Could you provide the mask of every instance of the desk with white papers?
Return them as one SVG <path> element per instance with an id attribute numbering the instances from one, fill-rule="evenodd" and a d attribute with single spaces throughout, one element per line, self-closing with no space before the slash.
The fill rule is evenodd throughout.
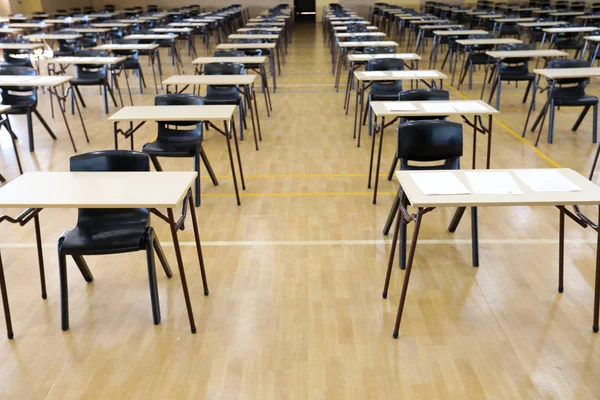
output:
<path id="1" fill-rule="evenodd" d="M 414 260 L 421 223 L 424 215 L 439 207 L 476 207 L 553 206 L 559 208 L 558 293 L 563 293 L 565 215 L 584 228 L 591 227 L 597 234 L 593 322 L 593 331 L 598 333 L 598 318 L 600 306 L 600 227 L 579 211 L 578 205 L 596 205 L 600 214 L 600 187 L 571 169 L 527 169 L 521 170 L 438 171 L 396 171 L 402 192 L 399 212 L 396 221 L 382 297 L 387 298 L 390 280 L 399 233 L 403 233 L 399 246 L 401 264 L 406 260 L 406 270 L 393 333 L 393 337 L 397 339 Z M 425 174 L 433 174 L 438 183 L 449 192 L 461 193 L 467 188 L 468 194 L 424 194 L 428 178 Z M 411 222 L 415 222 L 409 252 L 406 258 L 406 225 Z M 509 178 L 500 179 L 489 174 L 510 174 Z M 408 209 L 409 204 L 417 208 L 416 213 L 410 213 Z M 475 180 L 468 175 L 482 174 Z M 448 179 L 448 172 L 456 179 Z M 479 193 L 475 192 L 473 185 L 478 188 Z M 573 211 L 566 208 L 573 205 Z M 482 185 L 481 181 L 489 183 Z M 498 183 L 494 188 L 494 181 Z"/>

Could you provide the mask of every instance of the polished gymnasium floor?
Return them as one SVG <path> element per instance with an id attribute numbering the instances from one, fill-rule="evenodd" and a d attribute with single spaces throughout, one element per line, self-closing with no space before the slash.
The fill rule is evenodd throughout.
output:
<path id="1" fill-rule="evenodd" d="M 0 325 L 0 399 L 184 399 L 466 399 L 592 399 L 600 397 L 600 336 L 591 332 L 595 235 L 568 221 L 565 292 L 557 294 L 558 211 L 548 208 L 480 209 L 481 266 L 470 266 L 470 230 L 466 222 L 453 235 L 444 230 L 454 210 L 438 210 L 424 220 L 399 340 L 391 339 L 403 272 L 394 267 L 389 298 L 383 301 L 381 294 L 390 245 L 381 232 L 398 183 L 382 180 L 378 205 L 371 204 L 371 191 L 366 187 L 370 138 L 358 149 L 352 137 L 352 117 L 343 115 L 343 93 L 334 92 L 329 54 L 323 43 L 320 26 L 297 24 L 277 94 L 273 95 L 274 115 L 267 119 L 262 98 L 258 97 L 264 138 L 258 153 L 249 139 L 240 144 L 248 184 L 240 207 L 236 207 L 224 139 L 208 130 L 204 146 L 221 181 L 217 188 L 203 175 L 203 203 L 198 212 L 211 296 L 203 296 L 191 231 L 183 232 L 184 255 L 198 332 L 190 334 L 179 278 L 158 277 L 163 319 L 158 327 L 152 324 L 144 253 L 88 258 L 95 280 L 88 285 L 70 263 L 71 330 L 60 331 L 56 238 L 75 224 L 76 210 L 44 210 L 41 215 L 49 299 L 40 299 L 33 226 L 0 225 L 1 243 L 16 339 L 7 340 Z M 525 87 L 503 89 L 501 113 L 495 120 L 492 166 L 496 168 L 564 166 L 587 174 L 595 147 L 591 142 L 591 115 L 576 134 L 569 130 L 578 115 L 576 109 L 559 111 L 554 144 L 533 148 L 531 133 L 523 141 L 520 136 L 527 109 L 520 101 Z M 24 117 L 13 119 L 25 170 L 67 170 L 72 151 L 61 120 L 51 121 L 60 139 L 54 143 L 36 121 L 36 153 L 28 153 Z M 103 114 L 98 91 L 89 88 L 84 95 L 89 106 L 83 111 L 92 142 L 87 146 L 79 129 L 75 135 L 81 152 L 112 148 L 112 125 Z M 11 180 L 18 175 L 8 135 L 2 131 L 0 171 Z M 153 221 L 172 265 L 176 262 L 167 225 Z M 395 147 L 395 136 L 388 130 L 383 155 L 382 174 L 386 172 Z M 165 159 L 164 170 L 190 170 L 191 159 Z M 154 138 L 156 126 L 148 123 L 135 138 L 138 146 Z M 452 98 L 479 98 L 481 72 L 472 91 L 451 92 Z M 465 128 L 464 167 L 471 164 L 471 131 Z M 153 103 L 151 88 L 133 97 L 137 105 Z M 50 115 L 46 98 L 41 105 L 42 115 Z M 589 93 L 600 95 L 596 79 Z M 184 55 L 188 74 L 192 70 L 189 58 Z M 595 219 L 597 210 L 585 209 Z M 166 75 L 174 72 L 168 64 Z"/>

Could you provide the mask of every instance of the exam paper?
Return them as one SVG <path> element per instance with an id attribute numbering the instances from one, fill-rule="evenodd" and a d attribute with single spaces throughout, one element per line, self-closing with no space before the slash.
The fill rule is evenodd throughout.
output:
<path id="1" fill-rule="evenodd" d="M 384 102 L 384 105 L 388 111 L 392 112 L 397 111 L 416 111 L 419 109 L 410 102 Z"/>
<path id="2" fill-rule="evenodd" d="M 422 192 L 425 195 L 446 195 L 467 194 L 471 193 L 452 172 L 434 172 L 430 173 L 415 173 L 411 174 L 412 179 Z"/>
<path id="3" fill-rule="evenodd" d="M 484 106 L 475 101 L 456 101 L 458 102 L 454 102 L 450 103 L 454 108 L 456 111 L 461 112 L 472 112 L 487 111 L 487 108 Z"/>
<path id="4" fill-rule="evenodd" d="M 415 76 L 421 78 L 433 78 L 438 77 L 438 75 L 437 71 L 421 71 L 417 70 L 415 71 L 414 72 Z"/>
<path id="5" fill-rule="evenodd" d="M 415 77 L 415 76 L 414 72 L 410 71 L 392 71 L 392 76 L 396 78 L 411 78 Z"/>
<path id="6" fill-rule="evenodd" d="M 454 107 L 449 103 L 422 103 L 422 106 L 425 112 L 435 113 L 439 113 L 442 115 L 445 113 L 454 113 L 455 111 Z"/>
<path id="7" fill-rule="evenodd" d="M 465 174 L 473 193 L 480 194 L 503 194 L 522 195 L 523 193 L 509 172 L 466 171 Z"/>
<path id="8" fill-rule="evenodd" d="M 529 170 L 525 169 L 526 170 L 514 170 L 514 172 L 517 176 L 520 179 L 532 190 L 536 192 L 560 192 L 581 191 L 581 188 L 574 184 L 557 170 L 551 169 L 533 169 Z"/>
<path id="9" fill-rule="evenodd" d="M 387 76 L 384 72 L 380 71 L 366 71 L 368 72 L 363 72 L 364 75 L 368 77 L 383 77 Z"/>

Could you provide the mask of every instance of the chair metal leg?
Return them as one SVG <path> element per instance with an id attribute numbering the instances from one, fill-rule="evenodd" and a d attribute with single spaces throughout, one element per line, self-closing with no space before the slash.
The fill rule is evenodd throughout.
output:
<path id="1" fill-rule="evenodd" d="M 391 181 L 393 177 L 397 166 L 398 160 L 398 159 L 395 154 L 393 160 L 388 173 L 387 180 L 390 181 Z"/>
<path id="2" fill-rule="evenodd" d="M 479 265 L 479 256 L 478 233 L 478 220 L 477 207 L 471 207 L 471 222 L 472 244 L 472 262 L 473 266 L 478 267 Z"/>
<path id="3" fill-rule="evenodd" d="M 591 106 L 590 107 L 589 105 L 584 107 L 577 120 L 572 128 L 572 131 L 576 131 L 579 127 L 581 123 L 585 117 Z"/>
<path id="4" fill-rule="evenodd" d="M 165 254 L 156 235 L 154 235 L 153 246 L 165 273 L 168 278 L 172 278 L 173 274 Z"/>
<path id="5" fill-rule="evenodd" d="M 6 284 L 3 266 L 2 260 L 0 255 L 0 294 L 2 298 L 3 308 L 4 313 L 8 339 L 14 339 L 14 333 L 13 331 L 11 317 L 9 304 Z"/>
<path id="6" fill-rule="evenodd" d="M 44 127 L 53 140 L 57 140 L 57 138 L 53 132 L 50 127 L 45 120 L 41 115 L 37 109 L 34 109 L 33 112 Z"/>
<path id="7" fill-rule="evenodd" d="M 73 254 L 71 256 L 79 269 L 86 282 L 92 282 L 93 280 L 93 276 L 88 266 L 83 257 L 84 256 Z"/>
<path id="8" fill-rule="evenodd" d="M 34 152 L 35 150 L 34 140 L 33 131 L 32 114 L 31 112 L 27 112 L 26 117 L 27 121 L 27 125 L 29 142 L 29 146 L 30 152 Z"/>
<path id="9" fill-rule="evenodd" d="M 217 186 L 219 183 L 210 163 L 206 154 L 201 145 L 199 151 L 199 152 L 202 162 L 203 162 L 214 185 Z"/>
<path id="10" fill-rule="evenodd" d="M 46 284 L 44 263 L 43 258 L 42 244 L 40 224 L 39 219 L 39 214 L 34 215 L 34 226 L 36 238 L 36 242 L 38 257 L 38 262 L 40 278 L 41 292 L 41 297 L 46 300 L 47 297 Z"/>
<path id="11" fill-rule="evenodd" d="M 159 162 L 157 157 L 153 155 L 151 155 L 150 158 L 152 163 L 156 170 L 157 171 L 163 171 L 163 170 Z"/>
<path id="12" fill-rule="evenodd" d="M 161 319 L 159 297 L 158 292 L 156 271 L 154 255 L 153 242 L 154 233 L 151 226 L 144 235 L 146 243 L 146 256 L 147 260 L 148 276 L 150 295 L 152 309 L 153 321 L 155 325 L 159 324 Z"/>
<path id="13" fill-rule="evenodd" d="M 549 122 L 548 139 L 548 143 L 552 143 L 553 141 L 554 120 L 555 114 L 555 103 L 553 98 L 549 107 Z M 540 126 L 540 130 L 542 129 Z"/>
<path id="14" fill-rule="evenodd" d="M 194 185 L 195 207 L 199 207 L 201 203 L 200 199 L 201 197 L 200 171 L 200 164 L 199 145 L 196 149 L 194 156 L 194 169 L 196 173 L 196 176 Z"/>
<path id="15" fill-rule="evenodd" d="M 68 284 L 67 265 L 66 256 L 63 254 L 61 254 L 59 249 L 58 261 L 59 261 L 60 294 L 61 298 L 61 328 L 64 332 L 69 329 L 69 316 L 68 293 Z M 61 243 L 59 238 L 59 248 Z"/>

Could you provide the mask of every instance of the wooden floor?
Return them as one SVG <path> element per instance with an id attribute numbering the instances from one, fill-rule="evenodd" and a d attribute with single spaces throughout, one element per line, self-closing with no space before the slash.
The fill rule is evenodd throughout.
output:
<path id="1" fill-rule="evenodd" d="M 247 183 L 240 208 L 235 204 L 224 139 L 213 131 L 206 132 L 205 147 L 221 182 L 214 188 L 203 172 L 203 204 L 198 211 L 211 296 L 203 296 L 191 231 L 183 231 L 184 253 L 198 332 L 190 334 L 179 278 L 158 277 L 163 320 L 157 327 L 152 324 L 144 253 L 88 258 L 96 280 L 88 285 L 70 263 L 71 330 L 60 331 L 56 238 L 75 223 L 76 211 L 45 210 L 41 215 L 49 299 L 40 299 L 33 226 L 0 225 L 1 243 L 16 336 L 9 342 L 0 324 L 0 399 L 149 399 L 431 399 L 435 398 L 472 399 L 594 399 L 600 397 L 600 336 L 591 332 L 595 246 L 594 234 L 568 221 L 565 292 L 557 294 L 558 211 L 548 208 L 480 209 L 481 266 L 470 266 L 470 229 L 465 222 L 454 235 L 445 230 L 454 210 L 437 210 L 424 220 L 399 340 L 391 339 L 403 273 L 395 267 L 388 300 L 380 298 L 390 244 L 381 231 L 398 184 L 382 179 L 378 204 L 373 206 L 367 184 L 369 137 L 359 149 L 352 139 L 352 117 L 343 114 L 343 93 L 335 93 L 328 50 L 324 47 L 319 26 L 297 24 L 277 93 L 273 95 L 274 115 L 267 119 L 262 98 L 258 99 L 264 138 L 258 153 L 249 137 L 240 145 Z M 579 111 L 566 109 L 559 110 L 554 143 L 532 147 L 532 134 L 519 138 L 527 109 L 520 101 L 525 88 L 504 87 L 500 116 L 494 121 L 493 168 L 565 166 L 587 174 L 595 148 L 591 141 L 591 113 L 576 134 L 570 131 Z M 15 116 L 13 126 L 20 137 L 19 147 L 26 171 L 67 170 L 72 151 L 61 120 L 50 121 L 60 138 L 53 142 L 36 120 L 36 153 L 28 153 L 24 118 Z M 94 88 L 84 92 L 89 107 L 83 111 L 92 142 L 86 145 L 75 118 L 71 118 L 80 152 L 112 148 L 112 125 L 102 113 L 100 97 Z M 11 180 L 18 175 L 8 135 L 2 131 L 0 171 Z M 171 264 L 176 263 L 168 229 L 160 220 L 153 221 Z M 396 145 L 391 129 L 385 140 L 382 173 L 386 173 Z M 164 170 L 191 170 L 191 158 L 164 160 Z M 451 91 L 452 98 L 478 98 L 482 74 L 478 73 L 473 91 Z M 148 123 L 135 139 L 138 146 L 154 138 L 156 127 Z M 471 164 L 472 134 L 465 128 L 464 168 Z M 136 104 L 153 104 L 151 89 L 133 96 Z M 43 116 L 50 116 L 47 98 L 40 105 Z M 589 92 L 600 96 L 597 79 Z M 187 73 L 191 71 L 190 59 L 184 55 Z M 478 141 L 480 156 L 485 143 Z M 594 219 L 597 211 L 586 209 Z"/>

